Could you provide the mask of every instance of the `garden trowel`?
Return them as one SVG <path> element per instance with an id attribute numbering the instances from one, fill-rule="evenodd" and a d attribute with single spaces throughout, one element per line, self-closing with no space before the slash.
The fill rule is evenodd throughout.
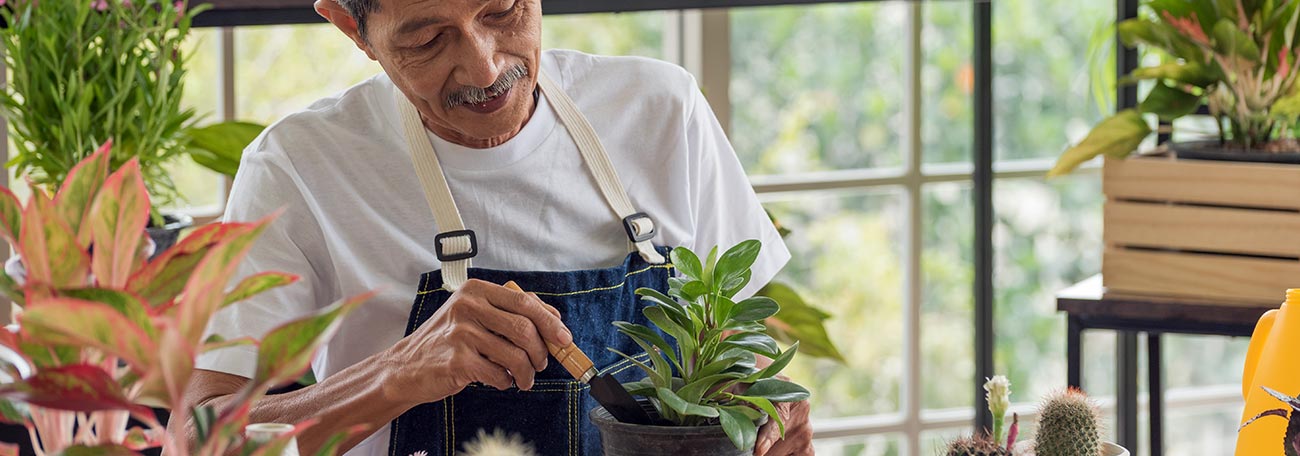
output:
<path id="1" fill-rule="evenodd" d="M 635 424 L 653 424 L 655 415 L 653 407 L 649 402 L 640 402 L 632 396 L 611 373 L 600 374 L 590 359 L 572 342 L 567 346 L 561 346 L 546 342 L 550 354 L 576 379 L 590 386 L 589 394 L 619 422 Z M 505 287 L 517 291 L 523 291 L 514 281 L 506 282 Z"/>

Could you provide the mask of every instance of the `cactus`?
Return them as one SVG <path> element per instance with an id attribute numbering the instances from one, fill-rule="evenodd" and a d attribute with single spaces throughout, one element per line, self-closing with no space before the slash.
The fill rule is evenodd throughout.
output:
<path id="1" fill-rule="evenodd" d="M 1086 395 L 1077 389 L 1072 388 L 1053 395 L 1045 400 L 1040 410 L 1039 427 L 1036 438 L 1035 450 L 1036 456 L 1099 456 L 1102 450 L 1099 426 L 1099 412 L 1097 407 L 1089 401 Z"/>
<path id="2" fill-rule="evenodd" d="M 987 438 L 973 437 L 963 437 L 949 443 L 946 456 L 1008 456 L 1011 454 L 1007 450 L 996 442 Z"/>

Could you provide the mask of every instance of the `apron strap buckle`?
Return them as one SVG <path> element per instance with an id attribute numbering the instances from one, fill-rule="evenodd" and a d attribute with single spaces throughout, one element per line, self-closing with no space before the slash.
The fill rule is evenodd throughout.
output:
<path id="1" fill-rule="evenodd" d="M 652 218 L 647 214 L 643 212 L 639 212 L 623 218 L 622 222 L 625 230 L 630 240 L 634 243 L 647 241 L 653 238 L 657 232 L 655 224 Z"/>
<path id="2" fill-rule="evenodd" d="M 469 259 L 475 257 L 478 252 L 478 247 L 475 233 L 471 230 L 456 230 L 437 234 L 434 239 L 436 255 L 440 262 L 446 263 L 449 262 Z M 453 248 L 453 253 L 449 253 L 444 249 L 449 246 Z"/>

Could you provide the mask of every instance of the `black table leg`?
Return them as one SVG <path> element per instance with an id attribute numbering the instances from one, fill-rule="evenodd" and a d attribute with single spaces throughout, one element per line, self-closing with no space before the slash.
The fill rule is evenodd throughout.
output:
<path id="1" fill-rule="evenodd" d="M 1077 317 L 1069 316 L 1067 320 L 1067 386 L 1077 388 L 1082 388 L 1081 355 L 1082 345 L 1081 335 L 1083 328 L 1081 323 Z"/>
<path id="2" fill-rule="evenodd" d="M 1117 419 L 1118 443 L 1128 449 L 1134 454 L 1140 454 L 1137 450 L 1138 444 L 1137 377 L 1138 373 L 1137 364 L 1138 352 L 1137 348 L 1138 342 L 1137 333 L 1132 331 L 1119 331 L 1117 338 Z"/>
<path id="3" fill-rule="evenodd" d="M 1163 432 L 1163 420 L 1162 416 L 1163 408 L 1162 358 L 1160 338 L 1161 334 L 1156 332 L 1149 332 L 1147 340 L 1148 350 L 1149 412 L 1151 456 L 1161 456 L 1163 448 L 1162 436 Z"/>

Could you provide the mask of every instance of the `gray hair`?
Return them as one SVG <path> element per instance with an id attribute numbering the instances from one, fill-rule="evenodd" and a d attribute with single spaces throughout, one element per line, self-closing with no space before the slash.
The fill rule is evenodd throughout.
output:
<path id="1" fill-rule="evenodd" d="M 444 102 L 444 108 L 451 109 L 463 104 L 476 104 L 484 102 L 509 90 L 520 80 L 528 76 L 528 70 L 525 66 L 517 64 L 503 72 L 491 86 L 485 88 L 468 86 L 459 89 L 447 96 Z"/>
<path id="2" fill-rule="evenodd" d="M 364 39 L 366 38 L 366 20 L 368 15 L 378 10 L 379 6 L 379 0 L 333 0 L 347 11 L 357 24 L 360 36 Z"/>

